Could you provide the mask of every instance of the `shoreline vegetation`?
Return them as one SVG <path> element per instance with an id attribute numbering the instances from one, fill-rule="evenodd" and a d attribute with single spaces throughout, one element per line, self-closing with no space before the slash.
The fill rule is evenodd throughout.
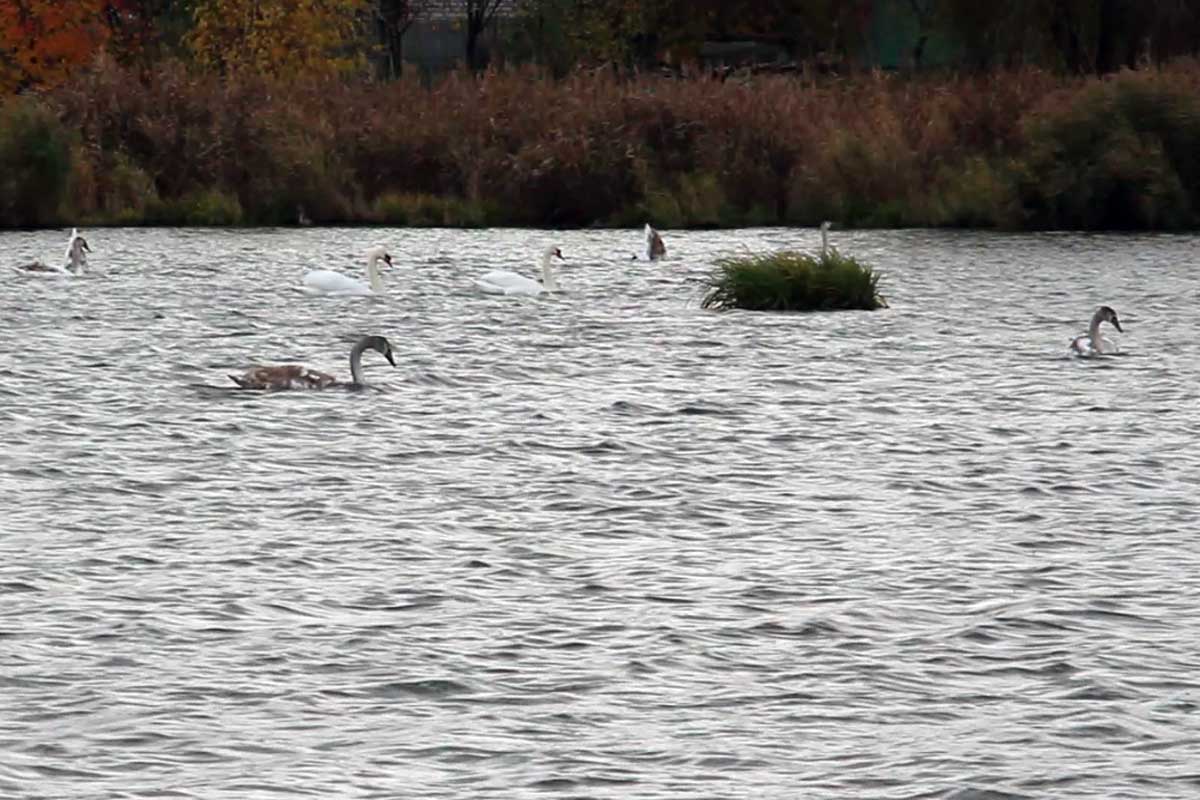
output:
<path id="1" fill-rule="evenodd" d="M 597 69 L 553 79 L 531 69 L 452 74 L 429 84 L 408 77 L 388 83 L 328 78 L 285 81 L 244 73 L 225 78 L 197 73 L 173 60 L 137 72 L 104 58 L 55 89 L 0 98 L 0 227 L 135 225 L 293 225 L 303 218 L 315 224 L 419 226 L 660 227 L 814 226 L 829 218 L 844 227 L 964 227 L 1007 230 L 1200 230 L 1200 62 L 1190 59 L 1102 77 L 1064 76 L 1033 68 L 975 74 L 910 75 L 866 73 L 844 78 L 764 75 L 738 80 L 619 77 Z"/>

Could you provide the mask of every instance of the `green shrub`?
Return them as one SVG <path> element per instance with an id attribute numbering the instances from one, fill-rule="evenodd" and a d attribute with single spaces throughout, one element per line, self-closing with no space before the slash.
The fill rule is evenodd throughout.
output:
<path id="1" fill-rule="evenodd" d="M 1016 226 L 1019 215 L 1012 167 L 1008 164 L 997 165 L 982 157 L 974 157 L 955 167 L 945 167 L 939 173 L 922 223 L 927 225 L 975 228 L 1010 228 Z"/>
<path id="2" fill-rule="evenodd" d="M 9 226 L 48 225 L 58 221 L 58 212 L 64 201 L 72 170 L 71 138 L 65 127 L 49 108 L 31 99 L 15 98 L 0 106 L 0 224 Z"/>
<path id="3" fill-rule="evenodd" d="M 162 200 L 148 203 L 146 209 L 146 221 L 152 224 L 200 226 L 231 226 L 243 224 L 243 210 L 236 196 L 216 189 L 211 189 L 189 194 L 175 200 Z"/>
<path id="4" fill-rule="evenodd" d="M 1041 228 L 1105 229 L 1179 228 L 1196 226 L 1200 218 L 1200 100 L 1191 86 L 1175 86 L 1167 76 L 1130 74 L 1089 86 L 1063 107 L 1054 106 L 1032 120 L 1028 125 L 1029 147 L 1019 178 L 1020 199 L 1029 226 Z"/>
<path id="5" fill-rule="evenodd" d="M 411 194 L 387 193 L 376 199 L 372 211 L 374 221 L 388 225 L 418 227 L 481 227 L 487 224 L 489 213 L 482 204 L 474 203 L 455 197 L 442 197 L 420 193 Z"/>
<path id="6" fill-rule="evenodd" d="M 672 180 L 648 180 L 641 202 L 624 207 L 606 221 L 615 227 L 638 227 L 647 222 L 658 228 L 668 229 L 725 227 L 741 224 L 746 212 L 729 204 L 718 177 L 708 172 L 689 172 L 678 175 Z"/>
<path id="7" fill-rule="evenodd" d="M 917 157 L 902 136 L 889 129 L 895 114 L 890 108 L 875 113 L 880 118 L 875 129 L 831 131 L 816 157 L 795 167 L 792 181 L 788 191 L 785 218 L 799 224 L 812 224 L 822 219 L 838 219 L 848 226 L 879 227 L 913 224 L 911 209 L 914 196 L 925 187 L 919 177 Z"/>
<path id="8" fill-rule="evenodd" d="M 616 222 L 619 227 L 635 226 L 647 222 L 659 228 L 670 229 L 678 229 L 686 226 L 686 218 L 678 197 L 670 189 L 656 188 L 646 192 L 644 199 L 631 214 L 620 216 Z"/>
<path id="9" fill-rule="evenodd" d="M 138 224 L 145 220 L 147 208 L 158 202 L 158 194 L 152 178 L 141 168 L 133 164 L 122 154 L 118 154 L 106 176 L 104 191 L 101 200 L 101 213 L 106 220 L 118 224 Z"/>
<path id="10" fill-rule="evenodd" d="M 236 225 L 242 223 L 243 215 L 241 204 L 236 196 L 216 189 L 210 189 L 183 198 L 180 203 L 184 216 L 184 222 L 189 225 L 211 226 Z"/>
<path id="11" fill-rule="evenodd" d="M 826 254 L 813 255 L 791 251 L 723 258 L 717 262 L 717 269 L 708 279 L 708 290 L 702 302 L 703 307 L 717 310 L 740 309 L 762 311 L 801 311 L 853 309 L 872 310 L 887 306 L 878 292 L 879 274 L 854 258 L 842 255 L 835 249 L 830 249 Z"/>
<path id="12" fill-rule="evenodd" d="M 692 227 L 699 226 L 710 227 L 720 225 L 726 217 L 728 205 L 724 192 L 717 177 L 709 173 L 686 173 L 679 176 L 677 196 L 685 224 Z"/>
<path id="13" fill-rule="evenodd" d="M 298 130 L 300 123 L 289 113 L 276 122 L 284 130 L 262 141 L 255 156 L 247 160 L 248 169 L 237 176 L 239 202 L 247 219 L 259 224 L 296 224 L 301 207 L 310 219 L 318 223 L 337 223 L 351 221 L 354 217 L 350 196 L 354 183 L 351 171 L 342 164 L 342 159 L 332 143 L 323 140 L 318 132 Z"/>

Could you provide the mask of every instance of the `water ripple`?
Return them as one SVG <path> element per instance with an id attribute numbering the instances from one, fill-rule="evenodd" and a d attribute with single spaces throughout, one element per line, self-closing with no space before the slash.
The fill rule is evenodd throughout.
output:
<path id="1" fill-rule="evenodd" d="M 841 232 L 836 243 L 882 270 L 889 311 L 822 315 L 711 314 L 698 309 L 699 282 L 717 255 L 753 247 L 814 247 L 812 230 L 673 233 L 666 262 L 628 262 L 636 236 L 623 232 L 105 229 L 89 233 L 97 274 L 82 279 L 0 282 L 0 794 L 6 797 L 726 797 L 1029 798 L 1194 797 L 1200 787 L 1194 756 L 1200 737 L 1197 398 L 1195 237 Z M 367 359 L 368 392 L 239 393 L 225 377 L 255 362 L 299 361 L 343 375 L 348 347 L 367 331 L 390 337 L 399 367 Z M 308 298 L 296 290 L 306 268 L 356 270 L 354 256 L 378 239 L 396 256 L 382 299 Z M 498 267 L 532 271 L 532 255 L 553 237 L 566 253 L 560 297 L 498 298 L 474 293 L 470 277 Z M 1126 326 L 1122 358 L 1071 361 L 1065 347 L 1101 302 L 1117 307 Z M 63 232 L 0 233 L 0 266 L 59 250 Z"/>

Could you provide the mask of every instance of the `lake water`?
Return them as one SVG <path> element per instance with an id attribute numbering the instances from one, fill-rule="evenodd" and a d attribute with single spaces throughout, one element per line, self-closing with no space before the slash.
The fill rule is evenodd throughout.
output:
<path id="1" fill-rule="evenodd" d="M 815 230 L 666 232 L 669 261 L 631 262 L 639 232 L 100 229 L 88 231 L 94 274 L 73 281 L 18 278 L 8 265 L 62 254 L 65 231 L 0 233 L 0 796 L 16 798 L 452 798 L 564 796 L 598 798 L 1193 798 L 1200 794 L 1200 237 L 833 231 L 833 243 L 881 269 L 890 310 L 808 315 L 703 312 L 699 283 L 718 254 L 784 246 L 816 248 Z M 367 332 L 389 337 L 399 366 L 366 354 L 367 391 L 240 393 L 226 377 L 256 363 L 300 362 L 348 378 L 347 350 Z M 383 298 L 313 298 L 296 291 L 306 269 L 323 266 L 361 275 L 360 252 L 386 242 L 396 260 Z M 539 298 L 484 296 L 470 279 L 494 267 L 532 272 L 549 242 L 563 247 L 562 294 Z M 1072 360 L 1065 349 L 1102 302 L 1117 308 L 1125 328 L 1118 357 Z"/>

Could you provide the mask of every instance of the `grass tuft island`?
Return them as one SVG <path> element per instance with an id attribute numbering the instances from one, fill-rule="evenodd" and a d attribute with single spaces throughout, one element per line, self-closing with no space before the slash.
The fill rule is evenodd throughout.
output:
<path id="1" fill-rule="evenodd" d="M 842 255 L 833 247 L 815 255 L 791 251 L 728 257 L 718 260 L 716 269 L 707 281 L 708 290 L 702 301 L 702 308 L 717 310 L 792 311 L 872 310 L 888 306 L 878 291 L 879 273 L 851 257 Z"/>

